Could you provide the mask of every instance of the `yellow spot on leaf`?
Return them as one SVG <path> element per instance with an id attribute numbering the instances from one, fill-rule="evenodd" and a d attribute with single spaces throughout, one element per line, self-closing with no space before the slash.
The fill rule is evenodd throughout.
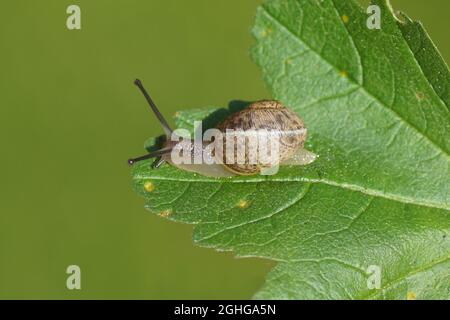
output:
<path id="1" fill-rule="evenodd" d="M 181 115 L 180 114 L 179 112 L 175 112 L 174 117 L 177 118 Z"/>
<path id="2" fill-rule="evenodd" d="M 424 99 L 425 95 L 424 97 L 424 93 L 420 92 L 416 92 L 415 95 L 417 99 L 418 100 L 420 101 Z"/>
<path id="3" fill-rule="evenodd" d="M 172 213 L 172 210 L 168 209 L 167 210 L 161 211 L 158 215 L 161 217 L 165 218 L 169 217 Z"/>
<path id="4" fill-rule="evenodd" d="M 342 22 L 343 20 L 344 24 L 347 24 L 349 21 L 349 17 L 347 15 L 343 15 L 342 18 Z"/>
<path id="5" fill-rule="evenodd" d="M 272 33 L 274 31 L 270 28 L 268 28 L 266 29 L 261 31 L 260 34 L 261 37 L 265 37 Z"/>
<path id="6" fill-rule="evenodd" d="M 247 208 L 250 204 L 250 202 L 248 200 L 242 199 L 238 202 L 238 205 L 237 206 L 242 209 L 243 209 Z"/>
<path id="7" fill-rule="evenodd" d="M 339 75 L 344 78 L 347 78 L 348 76 L 348 75 L 347 71 L 343 70 L 344 71 L 340 71 Z"/>
<path id="8" fill-rule="evenodd" d="M 147 192 L 151 192 L 155 190 L 155 185 L 150 181 L 148 181 L 144 183 L 144 188 Z"/>
<path id="9" fill-rule="evenodd" d="M 413 292 L 408 292 L 407 295 L 407 300 L 416 300 L 416 294 Z"/>

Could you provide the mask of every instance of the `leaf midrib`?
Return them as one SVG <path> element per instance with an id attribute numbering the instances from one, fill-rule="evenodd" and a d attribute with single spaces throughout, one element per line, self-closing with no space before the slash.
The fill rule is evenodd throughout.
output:
<path id="1" fill-rule="evenodd" d="M 227 180 L 210 178 L 201 176 L 197 176 L 195 179 L 184 177 L 180 177 L 176 178 L 160 176 L 146 176 L 136 174 L 133 179 L 138 180 L 146 180 L 150 179 L 155 180 L 173 181 L 180 182 L 209 183 L 250 183 L 273 182 L 298 182 L 322 184 L 337 187 L 348 190 L 362 193 L 366 195 L 390 200 L 398 202 L 431 208 L 450 210 L 450 205 L 437 202 L 418 201 L 417 199 L 387 193 L 374 189 L 367 188 L 352 184 L 340 183 L 335 181 L 324 179 L 317 179 L 302 177 L 286 179 L 280 178 L 271 178 L 269 179 L 265 178 L 259 179 L 253 178 L 250 180 Z"/>

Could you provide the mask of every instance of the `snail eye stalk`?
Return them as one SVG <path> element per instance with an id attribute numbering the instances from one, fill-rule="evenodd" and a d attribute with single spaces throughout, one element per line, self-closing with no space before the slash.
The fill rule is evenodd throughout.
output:
<path id="1" fill-rule="evenodd" d="M 140 90 L 146 99 L 152 110 L 155 115 L 163 128 L 167 139 L 171 139 L 170 138 L 173 132 L 166 120 L 159 110 L 140 80 L 136 79 L 134 83 Z M 165 154 L 171 152 L 172 148 L 164 148 L 159 150 L 158 150 L 139 157 L 128 160 L 128 164 L 131 165 L 135 164 L 137 162 L 156 157 L 160 157 Z M 157 168 L 164 163 L 164 159 L 163 161 L 161 157 L 157 162 L 155 167 Z"/>
<path id="2" fill-rule="evenodd" d="M 163 116 L 157 107 L 139 79 L 135 79 L 134 83 L 140 90 L 146 99 L 155 115 L 159 121 L 164 130 L 167 137 L 169 139 L 172 133 L 172 130 Z"/>
<path id="3" fill-rule="evenodd" d="M 159 157 L 170 152 L 171 152 L 172 148 L 171 147 L 169 148 L 164 148 L 147 154 L 139 157 L 130 159 L 128 160 L 128 164 L 131 165 L 135 164 L 137 162 L 145 160 L 152 158 Z M 163 161 L 159 160 L 158 163 L 161 162 L 158 167 L 165 161 Z"/>

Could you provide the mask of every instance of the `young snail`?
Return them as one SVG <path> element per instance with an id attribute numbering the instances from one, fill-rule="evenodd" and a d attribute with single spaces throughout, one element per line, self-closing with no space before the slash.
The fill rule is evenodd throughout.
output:
<path id="1" fill-rule="evenodd" d="M 194 142 L 184 139 L 180 142 L 170 140 L 174 133 L 139 80 L 137 79 L 134 83 L 140 89 L 163 128 L 165 132 L 166 140 L 164 146 L 160 149 L 140 157 L 127 160 L 130 165 L 146 159 L 159 157 L 155 167 L 167 162 L 181 169 L 198 173 L 206 176 L 217 177 L 227 177 L 239 175 L 253 175 L 265 172 L 278 165 L 306 165 L 313 162 L 316 158 L 315 154 L 303 148 L 308 134 L 303 122 L 296 113 L 286 108 L 279 101 L 266 100 L 256 101 L 246 108 L 229 116 L 215 128 L 224 133 L 230 130 L 239 130 L 239 132 L 268 132 L 277 137 L 277 161 L 270 163 L 258 161 L 249 161 L 253 157 L 248 148 L 235 144 L 237 136 L 232 136 L 233 142 L 227 135 L 223 143 L 223 150 L 227 149 L 228 142 L 234 152 L 240 154 L 244 161 L 226 161 L 224 154 L 216 155 L 224 160 L 219 163 L 180 163 L 173 161 L 171 155 L 173 151 L 188 150 L 193 158 L 196 152 L 203 152 L 211 142 L 203 142 L 200 150 L 193 148 Z M 233 160 L 237 159 L 233 155 Z"/>

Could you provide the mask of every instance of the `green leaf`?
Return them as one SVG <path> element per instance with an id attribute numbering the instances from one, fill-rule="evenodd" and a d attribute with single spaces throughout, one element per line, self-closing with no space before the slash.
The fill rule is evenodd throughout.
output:
<path id="1" fill-rule="evenodd" d="M 157 170 L 150 169 L 149 162 L 138 164 L 133 171 L 136 191 L 145 197 L 148 209 L 172 220 L 195 224 L 194 240 L 197 244 L 222 250 L 231 250 L 241 257 L 262 257 L 279 262 L 255 298 L 308 299 L 446 299 L 450 298 L 450 173 L 450 155 L 449 70 L 423 28 L 403 15 L 397 19 L 386 1 L 375 1 L 382 11 L 382 30 L 369 30 L 366 26 L 367 13 L 354 0 L 272 0 L 258 8 L 253 34 L 257 38 L 252 54 L 275 98 L 297 111 L 305 121 L 309 131 L 308 148 L 320 156 L 312 165 L 304 167 L 282 167 L 278 175 L 215 179 L 181 171 L 166 165 Z M 207 126 L 212 126 L 229 113 L 226 109 L 210 109 L 178 113 L 178 125 L 192 130 L 192 121 L 206 119 Z M 368 284 L 373 278 L 371 266 L 381 269 L 381 289 L 371 288 Z"/>

